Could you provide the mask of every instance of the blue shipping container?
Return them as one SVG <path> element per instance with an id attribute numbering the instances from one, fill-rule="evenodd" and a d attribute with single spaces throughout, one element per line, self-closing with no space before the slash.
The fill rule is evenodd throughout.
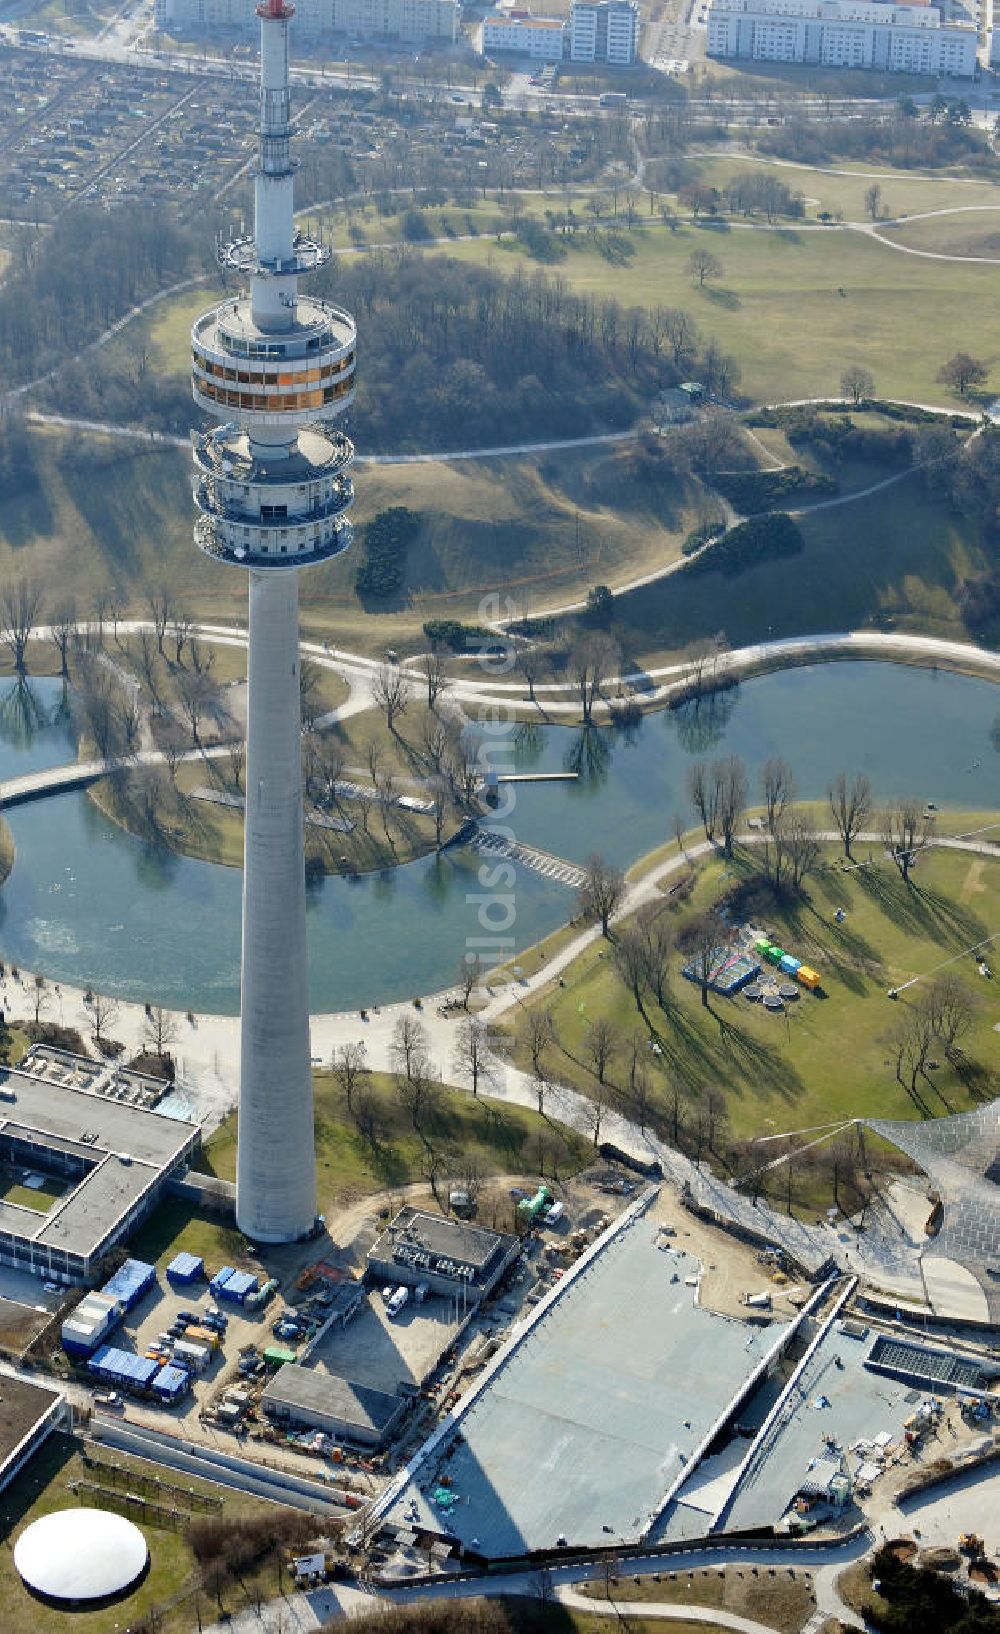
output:
<path id="1" fill-rule="evenodd" d="M 128 1311 L 156 1281 L 155 1266 L 133 1259 L 128 1259 L 101 1290 L 105 1295 L 121 1302 Z"/>
<path id="2" fill-rule="evenodd" d="M 166 1365 L 158 1372 L 152 1381 L 152 1391 L 165 1400 L 173 1401 L 185 1394 L 190 1386 L 190 1376 L 184 1368 L 172 1365 Z"/>
<path id="3" fill-rule="evenodd" d="M 152 1360 L 112 1346 L 102 1346 L 88 1364 L 90 1370 L 102 1378 L 119 1383 L 126 1387 L 141 1390 L 147 1388 L 153 1378 L 160 1370 L 160 1364 Z"/>
<path id="4" fill-rule="evenodd" d="M 779 963 L 779 969 L 789 974 L 795 974 L 799 969 L 801 965 L 801 961 L 789 954 L 784 954 Z"/>
<path id="5" fill-rule="evenodd" d="M 204 1260 L 200 1257 L 188 1252 L 181 1252 L 171 1261 L 166 1270 L 166 1276 L 171 1283 L 186 1285 L 201 1279 L 204 1274 Z"/>
<path id="6" fill-rule="evenodd" d="M 242 1304 L 249 1294 L 256 1291 L 258 1286 L 258 1280 L 256 1276 L 245 1272 L 234 1272 L 220 1288 L 219 1293 L 223 1299 Z"/>
<path id="7" fill-rule="evenodd" d="M 235 1268 L 228 1266 L 224 1266 L 210 1281 L 210 1287 L 213 1292 L 218 1294 L 229 1279 L 236 1274 Z"/>

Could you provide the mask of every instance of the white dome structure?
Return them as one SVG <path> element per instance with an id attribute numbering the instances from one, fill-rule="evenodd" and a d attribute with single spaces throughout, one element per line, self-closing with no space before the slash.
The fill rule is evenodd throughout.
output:
<path id="1" fill-rule="evenodd" d="M 144 1572 L 149 1558 L 146 1540 L 138 1527 L 120 1515 L 98 1509 L 81 1507 L 58 1511 L 33 1522 L 18 1538 L 13 1551 L 15 1567 L 28 1589 L 45 1599 L 78 1605 L 105 1600 L 127 1591 Z"/>

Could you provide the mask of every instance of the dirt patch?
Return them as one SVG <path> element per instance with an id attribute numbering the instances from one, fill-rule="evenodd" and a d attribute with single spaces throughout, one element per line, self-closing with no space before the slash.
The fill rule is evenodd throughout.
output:
<path id="1" fill-rule="evenodd" d="M 985 892 L 986 887 L 982 880 L 982 876 L 984 869 L 984 859 L 976 858 L 971 862 L 959 894 L 959 900 L 964 902 L 974 895 Z"/>
<path id="2" fill-rule="evenodd" d="M 622 1576 L 608 1584 L 595 1582 L 585 1591 L 599 1601 L 605 1599 L 609 1588 L 612 1603 L 629 1603 L 695 1605 L 713 1610 L 722 1610 L 762 1623 L 780 1634 L 797 1634 L 817 1609 L 811 1574 L 789 1567 L 746 1566 L 737 1568 L 713 1569 L 644 1575 L 638 1579 Z"/>
<path id="3" fill-rule="evenodd" d="M 766 1291 L 771 1293 L 775 1318 L 788 1321 L 796 1314 L 796 1307 L 788 1297 L 797 1293 L 795 1283 L 774 1281 L 775 1267 L 760 1264 L 754 1249 L 692 1215 L 680 1205 L 676 1192 L 664 1185 L 656 1212 L 658 1217 L 668 1220 L 676 1227 L 678 1245 L 701 1260 L 704 1270 L 699 1296 L 700 1303 L 708 1309 L 747 1320 L 748 1312 L 743 1296 Z"/>
<path id="4" fill-rule="evenodd" d="M 886 1546 L 896 1559 L 902 1562 L 911 1562 L 915 1559 L 918 1552 L 916 1543 L 912 1538 L 903 1537 L 890 1541 Z"/>

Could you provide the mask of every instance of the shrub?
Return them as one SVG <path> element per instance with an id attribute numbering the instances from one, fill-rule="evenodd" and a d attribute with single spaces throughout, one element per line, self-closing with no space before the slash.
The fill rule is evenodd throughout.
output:
<path id="1" fill-rule="evenodd" d="M 825 474 L 809 472 L 799 465 L 792 465 L 780 470 L 756 470 L 718 473 L 712 478 L 714 487 L 739 510 L 748 515 L 771 510 L 784 500 L 800 494 L 819 495 L 836 493 L 838 485 L 835 479 Z"/>
<path id="2" fill-rule="evenodd" d="M 804 542 L 799 528 L 787 513 L 775 512 L 752 517 L 728 531 L 685 566 L 688 574 L 718 571 L 727 576 L 734 576 L 765 561 L 795 555 L 803 550 Z"/>
<path id="3" fill-rule="evenodd" d="M 465 624 L 455 619 L 439 618 L 426 621 L 423 625 L 423 633 L 432 647 L 441 646 L 457 653 L 463 653 L 471 650 L 482 651 L 485 644 L 500 640 L 494 633 L 482 626 Z"/>
<path id="4" fill-rule="evenodd" d="M 402 584 L 407 550 L 420 528 L 420 518 L 405 506 L 394 506 L 377 514 L 365 527 L 362 558 L 357 569 L 355 585 L 358 596 L 385 598 L 399 590 Z"/>

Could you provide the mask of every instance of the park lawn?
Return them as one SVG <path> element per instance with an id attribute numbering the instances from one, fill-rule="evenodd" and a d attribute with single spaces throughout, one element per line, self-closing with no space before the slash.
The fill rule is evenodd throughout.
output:
<path id="1" fill-rule="evenodd" d="M 744 1568 L 683 1570 L 644 1575 L 638 1578 L 621 1573 L 610 1586 L 597 1579 L 586 1585 L 584 1592 L 599 1601 L 606 1598 L 610 1587 L 612 1603 L 631 1607 L 649 1603 L 695 1605 L 740 1616 L 765 1625 L 780 1634 L 797 1634 L 817 1609 L 811 1574 L 800 1569 L 760 1567 L 755 1574 L 748 1565 Z"/>
<path id="2" fill-rule="evenodd" d="M 368 835 L 357 819 L 358 803 L 346 802 L 331 814 L 356 823 L 351 833 L 327 829 L 306 819 L 305 838 L 307 860 L 326 871 L 372 872 L 406 863 L 431 851 L 435 842 L 433 817 L 399 809 L 390 823 L 391 845 L 385 834 L 380 815 L 372 813 Z M 164 821 L 170 847 L 180 853 L 229 866 L 243 867 L 244 812 L 202 799 L 190 798 L 177 801 Z M 175 787 L 182 796 L 191 794 L 194 789 L 210 787 L 232 792 L 231 776 L 225 759 L 186 763 L 178 768 Z M 449 825 L 449 831 L 460 826 L 457 815 Z"/>
<path id="3" fill-rule="evenodd" d="M 633 447 L 611 445 L 593 450 L 554 450 L 540 456 L 360 467 L 357 474 L 356 545 L 341 556 L 302 573 L 302 632 L 366 651 L 417 650 L 423 645 L 422 623 L 440 615 L 479 620 L 481 597 L 502 591 L 518 597 L 525 608 L 580 599 L 597 579 L 617 584 L 676 558 L 698 510 L 694 486 L 637 464 Z M 97 592 L 113 583 L 131 614 L 148 617 L 147 587 L 164 584 L 204 621 L 233 621 L 246 626 L 246 575 L 221 569 L 194 546 L 189 457 L 180 449 L 146 447 L 85 435 L 87 459 L 68 466 L 70 438 L 32 426 L 29 433 L 36 452 L 37 483 L 12 495 L 0 515 L 0 573 L 24 572 L 26 561 L 47 585 L 72 584 L 82 614 L 91 611 Z M 422 513 L 422 531 L 408 553 L 403 591 L 395 597 L 362 605 L 353 590 L 366 520 L 397 503 Z M 239 661 L 220 647 L 216 673 L 222 678 Z M 42 643 L 39 656 L 49 672 L 56 667 L 54 647 Z"/>
<path id="4" fill-rule="evenodd" d="M 168 804 L 162 807 L 160 840 L 179 853 L 228 866 L 243 867 L 244 824 L 242 810 L 192 797 L 194 789 L 211 788 L 235 794 L 232 767 L 227 755 L 182 762 L 177 768 Z M 434 817 L 398 808 L 390 823 L 391 845 L 378 811 L 372 811 L 367 835 L 360 820 L 358 802 L 346 801 L 331 814 L 356 823 L 352 833 L 326 829 L 307 820 L 305 832 L 307 861 L 327 872 L 346 871 L 368 872 L 393 867 L 429 853 L 435 846 Z M 344 758 L 344 778 L 374 790 L 368 762 L 369 746 L 377 748 L 382 771 L 393 771 L 401 794 L 421 792 L 427 771 L 420 749 L 420 726 L 427 713 L 425 704 L 411 702 L 391 733 L 381 710 L 371 708 L 326 727 L 320 736 L 337 741 Z M 112 782 L 102 778 L 90 791 L 100 809 L 120 825 L 145 838 L 143 813 L 132 801 L 118 802 Z M 445 826 L 445 838 L 458 829 L 467 816 L 453 807 Z"/>
<path id="5" fill-rule="evenodd" d="M 964 262 L 931 261 L 902 255 L 867 235 L 847 228 L 746 227 L 727 223 L 699 225 L 688 222 L 673 232 L 661 224 L 601 233 L 593 243 L 582 233 L 565 242 L 566 256 L 551 268 L 572 290 L 646 306 L 682 306 L 741 366 L 743 395 L 755 401 L 783 401 L 800 397 L 837 395 L 844 366 L 858 362 L 871 369 L 880 395 L 943 403 L 949 401 L 935 375 L 947 356 L 960 349 L 984 356 L 984 338 L 992 334 L 993 269 Z M 511 273 L 535 265 L 523 244 L 508 240 L 454 244 L 447 254 Z M 723 262 L 722 277 L 698 290 L 686 266 L 693 249 L 709 249 Z M 947 341 L 928 345 L 927 310 L 949 312 Z"/>
<path id="6" fill-rule="evenodd" d="M 986 256 L 1000 262 L 1000 200 L 989 208 L 956 215 L 947 215 L 907 222 L 898 226 L 889 222 L 878 229 L 887 239 L 904 247 L 936 253 L 971 257 Z"/>
<path id="7" fill-rule="evenodd" d="M 188 1634 L 195 1624 L 195 1600 L 184 1592 L 195 1587 L 197 1570 L 194 1556 L 183 1532 L 166 1528 L 114 1498 L 100 1506 L 136 1517 L 149 1545 L 151 1566 L 148 1575 L 129 1598 L 98 1610 L 68 1612 L 44 1605 L 28 1593 L 15 1570 L 11 1546 L 0 1549 L 0 1602 L 4 1634 L 63 1634 L 70 1622 L 76 1634 L 113 1634 L 157 1607 L 165 1608 L 157 1626 L 163 1634 Z M 26 1526 L 52 1512 L 83 1503 L 93 1507 L 97 1502 L 95 1494 L 75 1494 L 71 1483 L 98 1479 L 98 1473 L 84 1465 L 81 1443 L 74 1437 L 57 1433 L 50 1438 L 4 1494 L 0 1512 L 8 1546 Z M 226 1518 L 275 1512 L 272 1505 L 229 1489 L 224 1490 L 187 1473 L 173 1477 L 175 1486 L 224 1498 Z M 170 1483 L 172 1474 L 116 1449 L 113 1456 L 118 1469 L 144 1477 L 157 1474 Z M 258 1580 L 268 1597 L 274 1592 L 275 1575 L 273 1563 L 265 1572 L 253 1571 L 246 1575 L 246 1588 L 251 1591 Z M 237 1583 L 222 1590 L 227 1611 L 236 1612 L 247 1602 L 244 1591 Z M 201 1595 L 201 1609 L 208 1622 L 218 1613 L 214 1595 Z M 108 1452 L 98 1454 L 107 1463 Z M 183 1594 L 177 1605 L 169 1603 Z"/>
<path id="8" fill-rule="evenodd" d="M 956 594 L 961 579 L 984 568 L 988 558 L 969 519 L 954 516 L 930 497 L 914 473 L 878 493 L 796 517 L 806 545 L 802 554 L 787 560 L 765 562 L 730 578 L 718 573 L 679 574 L 623 595 L 616 603 L 614 629 L 631 661 L 651 665 L 673 661 L 690 644 L 723 630 L 733 647 L 771 638 L 872 627 L 922 631 L 931 635 L 966 641 L 970 638 L 957 607 Z"/>
<path id="9" fill-rule="evenodd" d="M 164 638 L 164 654 L 154 653 L 153 676 L 157 696 L 163 706 L 182 715 L 179 683 L 184 672 L 191 673 L 190 646 L 192 639 L 205 654 L 211 654 L 210 678 L 217 686 L 227 687 L 245 682 L 247 673 L 247 647 L 241 643 L 232 644 L 197 635 L 189 637 L 179 663 L 176 659 L 176 647 L 169 628 Z M 328 668 L 316 665 L 315 670 L 316 681 L 313 696 L 320 714 L 342 706 L 350 695 L 350 686 L 343 678 Z M 145 685 L 138 657 L 139 637 L 124 635 L 115 643 L 108 635 L 105 644 L 111 656 L 124 665 Z M 184 612 L 197 614 L 199 610 L 189 608 L 185 602 L 178 602 Z M 148 608 L 139 608 L 140 616 L 150 617 Z"/>
<path id="10" fill-rule="evenodd" d="M 150 371 L 158 375 L 174 375 L 189 372 L 191 364 L 191 327 L 198 317 L 223 301 L 226 293 L 222 286 L 213 282 L 206 282 L 159 301 L 126 327 L 121 339 L 111 343 L 107 349 L 109 358 L 123 358 L 143 344 L 148 348 Z M 186 368 L 177 368 L 183 358 Z"/>
<path id="11" fill-rule="evenodd" d="M 714 157 L 700 156 L 696 161 L 698 181 L 723 191 L 730 181 L 749 172 L 774 174 L 793 191 L 803 194 L 807 220 L 815 220 L 822 211 L 841 212 L 848 221 L 867 221 L 869 217 L 865 202 L 865 192 L 876 181 L 881 190 L 880 210 L 881 218 L 896 218 L 913 213 L 964 206 L 1000 206 L 1000 182 L 966 174 L 915 172 L 853 161 L 840 164 L 834 159 L 829 166 L 806 165 L 772 156 L 724 153 Z M 955 218 L 943 217 L 942 226 Z"/>
<path id="12" fill-rule="evenodd" d="M 895 1006 L 887 998 L 888 989 L 930 972 L 944 960 L 987 937 L 1000 921 L 1000 863 L 987 858 L 935 850 L 920 859 L 913 886 L 904 885 L 889 862 L 843 874 L 836 847 L 826 847 L 827 869 L 809 881 L 807 899 L 764 909 L 765 929 L 779 944 L 816 968 L 823 978 L 823 998 L 805 993 L 780 1016 L 740 999 L 711 995 L 709 1008 L 702 1007 L 699 989 L 680 975 L 680 955 L 674 959 L 670 1012 L 665 1016 L 652 1001 L 647 1012 L 664 1054 L 649 1059 L 654 1069 L 654 1096 L 676 1077 L 694 1096 L 711 1087 L 725 1091 L 733 1136 L 740 1138 L 853 1116 L 914 1117 L 920 1111 L 895 1077 L 886 1040 L 909 998 L 904 992 Z M 633 1002 L 615 972 L 608 942 L 587 950 L 563 975 L 562 984 L 530 1002 L 552 1010 L 559 1046 L 549 1070 L 586 1091 L 596 1083 L 584 1062 L 587 1022 L 603 1016 L 624 1033 L 641 1024 Z M 919 1089 L 931 1116 L 966 1109 L 978 1094 L 995 1094 L 1000 1072 L 1000 1037 L 992 1030 L 991 987 L 979 978 L 971 956 L 951 966 L 981 1003 L 975 1024 L 963 1045 L 968 1060 L 962 1077 L 946 1060 Z M 692 906 L 695 910 L 758 871 L 756 859 L 744 851 L 727 867 L 715 859 L 700 871 Z M 527 1066 L 526 1049 L 518 1039 L 514 1059 Z M 840 906 L 848 916 L 841 926 L 833 918 Z M 690 910 L 675 910 L 678 926 Z M 857 848 L 864 861 L 869 847 Z"/>
<path id="13" fill-rule="evenodd" d="M 336 1082 L 328 1071 L 314 1071 L 319 1209 L 329 1215 L 338 1207 L 376 1192 L 424 1180 L 426 1148 L 415 1131 L 390 1074 L 372 1073 L 369 1080 L 377 1146 L 363 1139 L 346 1111 Z M 565 1178 L 582 1168 L 592 1155 L 592 1147 L 579 1135 L 529 1110 L 439 1086 L 437 1110 L 428 1118 L 427 1131 L 438 1150 L 455 1154 L 455 1163 L 477 1163 L 484 1179 L 500 1173 Z M 237 1122 L 235 1112 L 209 1137 L 200 1159 L 201 1168 L 229 1181 L 235 1178 Z"/>

